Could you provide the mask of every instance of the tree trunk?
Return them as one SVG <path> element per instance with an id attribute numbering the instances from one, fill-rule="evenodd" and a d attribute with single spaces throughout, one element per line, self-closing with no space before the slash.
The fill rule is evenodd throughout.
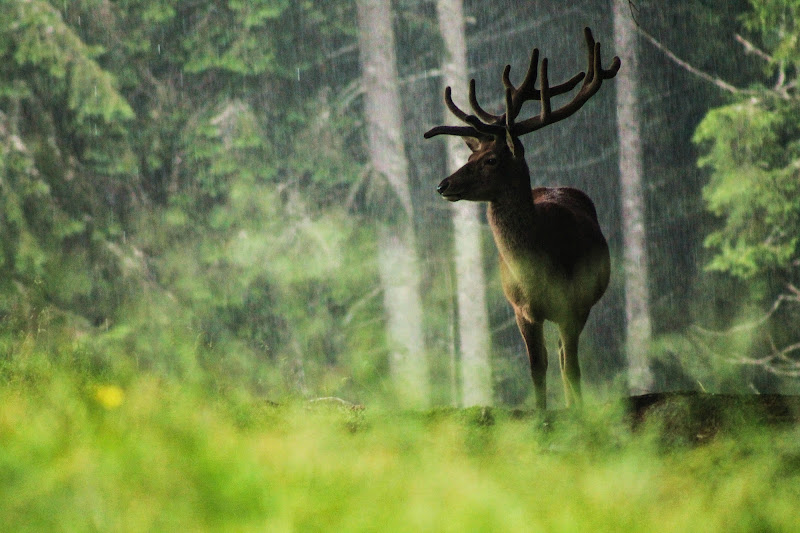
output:
<path id="1" fill-rule="evenodd" d="M 647 357 L 651 336 L 648 284 L 648 261 L 645 230 L 645 204 L 643 184 L 643 158 L 640 117 L 638 58 L 638 36 L 628 0 L 614 0 L 614 18 L 615 50 L 622 60 L 622 67 L 616 77 L 617 115 L 619 143 L 619 158 L 622 204 L 622 230 L 623 236 L 626 316 L 626 350 L 629 368 L 629 385 L 632 393 L 651 392 L 653 381 Z"/>
<path id="2" fill-rule="evenodd" d="M 458 312 L 459 342 L 461 361 L 461 403 L 466 406 L 477 405 L 488 405 L 492 403 L 492 387 L 490 357 L 490 340 L 488 316 L 485 293 L 486 289 L 483 260 L 479 204 L 467 202 L 452 203 L 454 230 L 454 250 Z M 466 102 L 468 84 L 467 53 L 462 0 L 436 0 L 440 31 L 445 45 L 445 57 L 443 63 L 443 85 L 450 86 L 457 101 Z M 460 138 L 447 136 L 448 170 L 451 174 L 466 162 L 470 152 Z M 444 114 L 447 122 L 453 122 L 453 116 L 444 107 Z"/>
<path id="3" fill-rule="evenodd" d="M 424 339 L 419 267 L 413 223 L 413 212 L 409 183 L 408 166 L 403 139 L 402 111 L 397 71 L 391 5 L 390 0 L 358 0 L 359 47 L 365 96 L 364 114 L 368 132 L 368 146 L 372 165 L 375 172 L 390 185 L 395 198 L 387 199 L 387 205 L 397 205 L 401 213 L 393 219 L 397 222 L 380 221 L 378 236 L 378 266 L 384 293 L 384 304 L 387 317 L 387 330 L 390 347 L 390 370 L 399 400 L 404 406 L 421 407 L 429 404 L 429 374 Z"/>

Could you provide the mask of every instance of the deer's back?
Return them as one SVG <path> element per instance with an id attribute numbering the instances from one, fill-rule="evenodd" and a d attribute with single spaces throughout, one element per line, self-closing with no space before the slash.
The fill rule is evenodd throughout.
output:
<path id="1" fill-rule="evenodd" d="M 534 204 L 541 209 L 548 209 L 552 206 L 556 206 L 589 216 L 599 226 L 596 209 L 591 199 L 581 190 L 571 187 L 537 187 L 532 190 Z"/>
<path id="2" fill-rule="evenodd" d="M 591 199 L 580 190 L 569 187 L 540 187 L 532 190 L 536 212 L 536 241 L 565 276 L 570 279 L 582 266 L 582 261 L 597 261 L 608 255 L 607 244 L 600 227 L 595 207 Z"/>

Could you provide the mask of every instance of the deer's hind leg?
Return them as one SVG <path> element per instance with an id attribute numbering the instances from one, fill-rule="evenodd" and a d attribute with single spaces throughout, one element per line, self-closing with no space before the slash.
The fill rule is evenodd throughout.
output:
<path id="1" fill-rule="evenodd" d="M 536 400 L 536 407 L 540 409 L 546 409 L 546 376 L 548 364 L 547 352 L 544 341 L 543 322 L 533 322 L 529 320 L 520 313 L 516 313 L 516 318 L 519 329 L 525 342 L 530 364 L 531 374 L 533 381 Z"/>

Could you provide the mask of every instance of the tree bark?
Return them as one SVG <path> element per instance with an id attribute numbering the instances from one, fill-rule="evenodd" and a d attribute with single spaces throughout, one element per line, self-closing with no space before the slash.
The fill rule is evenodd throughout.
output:
<path id="1" fill-rule="evenodd" d="M 384 296 L 390 357 L 390 370 L 399 401 L 406 407 L 423 407 L 429 404 L 429 373 L 424 338 L 419 263 L 413 224 L 413 209 L 409 184 L 408 164 L 403 139 L 402 108 L 400 99 L 391 6 L 390 0 L 357 0 L 360 57 L 365 95 L 364 111 L 368 134 L 368 146 L 372 167 L 381 179 L 385 179 L 395 196 L 386 203 L 398 205 L 402 213 L 395 217 L 396 222 L 380 221 L 378 235 L 378 265 Z"/>
<path id="2" fill-rule="evenodd" d="M 463 406 L 480 405 L 490 405 L 492 401 L 492 388 L 490 354 L 490 340 L 482 246 L 479 204 L 463 202 L 452 203 L 454 230 L 454 252 L 458 311 L 459 341 L 461 360 L 461 402 Z M 461 102 L 466 102 L 468 85 L 467 54 L 463 0 L 437 0 L 437 9 L 440 31 L 445 47 L 445 57 L 443 63 L 443 85 L 452 87 L 454 98 Z M 452 173 L 466 162 L 471 153 L 460 138 L 447 136 L 448 171 Z M 454 118 L 444 106 L 445 122 L 454 123 Z"/>
<path id="3" fill-rule="evenodd" d="M 624 255 L 623 268 L 625 280 L 626 330 L 626 348 L 629 370 L 629 387 L 633 393 L 652 392 L 653 379 L 647 358 L 651 337 L 650 306 L 648 288 L 648 260 L 645 229 L 645 201 L 643 183 L 643 154 L 641 136 L 641 111 L 639 99 L 638 36 L 628 0 L 614 0 L 614 19 L 615 49 L 622 61 L 622 67 L 616 77 L 617 115 L 619 146 L 619 160 L 622 208 L 622 226 Z"/>

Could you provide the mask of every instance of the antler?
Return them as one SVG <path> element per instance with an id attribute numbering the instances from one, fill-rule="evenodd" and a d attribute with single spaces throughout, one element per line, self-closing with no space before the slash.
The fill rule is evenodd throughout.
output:
<path id="1" fill-rule="evenodd" d="M 424 134 L 426 139 L 440 134 L 475 137 L 483 139 L 499 138 L 509 136 L 515 138 L 569 117 L 579 109 L 599 90 L 603 80 L 613 78 L 619 69 L 622 62 L 615 56 L 609 69 L 602 69 L 600 43 L 596 43 L 588 26 L 584 31 L 587 45 L 588 57 L 587 73 L 581 72 L 562 84 L 550 87 L 547 70 L 548 60 L 544 58 L 539 66 L 539 49 L 534 49 L 531 57 L 530 64 L 524 79 L 517 89 L 510 80 L 510 65 L 506 65 L 501 79 L 505 88 L 506 112 L 501 115 L 494 115 L 484 110 L 477 101 L 474 79 L 470 81 L 469 92 L 469 99 L 474 115 L 467 114 L 455 105 L 452 99 L 450 86 L 445 89 L 445 103 L 451 112 L 469 126 L 436 126 Z M 517 123 L 516 119 L 524 103 L 531 100 L 537 100 L 541 102 L 540 114 Z M 551 97 L 569 92 L 583 80 L 583 86 L 570 102 L 555 110 L 551 109 Z M 540 89 L 534 88 L 537 78 L 537 66 L 539 67 Z"/>
<path id="2" fill-rule="evenodd" d="M 515 136 L 520 136 L 569 117 L 582 107 L 600 88 L 603 80 L 614 78 L 622 63 L 618 57 L 613 58 L 611 67 L 607 69 L 602 69 L 600 43 L 596 43 L 589 28 L 585 28 L 584 32 L 587 44 L 588 56 L 587 74 L 583 79 L 583 84 L 580 90 L 570 102 L 552 112 L 550 105 L 550 97 L 556 94 L 555 88 L 548 88 L 547 71 L 547 59 L 543 60 L 541 66 L 541 88 L 540 92 L 541 112 L 539 116 L 532 117 L 516 124 L 511 132 Z"/>

